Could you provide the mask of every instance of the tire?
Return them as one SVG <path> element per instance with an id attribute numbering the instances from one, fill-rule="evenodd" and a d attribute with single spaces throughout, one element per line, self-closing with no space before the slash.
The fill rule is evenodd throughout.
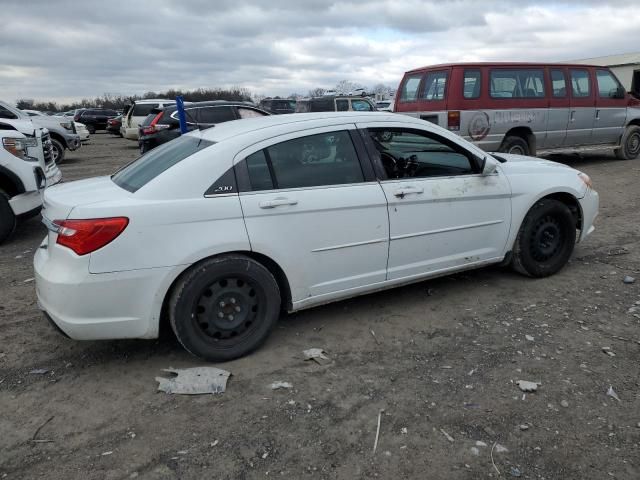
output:
<path id="1" fill-rule="evenodd" d="M 9 238 L 15 229 L 17 221 L 16 217 L 9 203 L 9 196 L 4 191 L 0 189 L 0 244 Z"/>
<path id="2" fill-rule="evenodd" d="M 53 159 L 56 164 L 60 164 L 64 160 L 65 154 L 65 147 L 61 142 L 57 140 L 52 138 L 51 140 L 53 149 Z"/>
<path id="3" fill-rule="evenodd" d="M 630 125 L 632 126 L 627 127 L 621 138 L 620 147 L 615 150 L 617 158 L 625 160 L 631 160 L 640 157 L 640 126 Z"/>
<path id="4" fill-rule="evenodd" d="M 96 129 L 94 125 L 86 125 L 87 129 L 89 132 L 89 134 L 95 134 L 96 130 Z"/>
<path id="5" fill-rule="evenodd" d="M 530 148 L 526 140 L 521 137 L 517 136 L 507 136 L 503 141 L 500 147 L 499 151 L 503 153 L 515 154 L 519 155 L 530 156 Z"/>
<path id="6" fill-rule="evenodd" d="M 241 255 L 227 255 L 207 260 L 195 265 L 180 278 L 171 292 L 169 306 L 170 324 L 178 340 L 188 352 L 205 360 L 214 362 L 231 360 L 245 355 L 259 347 L 267 338 L 279 318 L 281 300 L 279 287 L 273 275 L 260 263 Z"/>
<path id="7" fill-rule="evenodd" d="M 545 277 L 555 274 L 566 265 L 574 249 L 576 238 L 576 226 L 574 217 L 568 207 L 562 202 L 552 199 L 544 199 L 537 202 L 528 212 L 521 226 L 513 248 L 512 266 L 519 273 L 533 277 Z"/>
<path id="8" fill-rule="evenodd" d="M 151 150 L 150 146 L 144 142 L 139 142 L 139 150 L 141 155 L 144 154 L 150 150 Z"/>

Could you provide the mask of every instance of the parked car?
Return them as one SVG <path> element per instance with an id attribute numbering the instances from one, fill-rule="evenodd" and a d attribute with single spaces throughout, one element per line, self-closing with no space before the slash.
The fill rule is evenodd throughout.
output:
<path id="1" fill-rule="evenodd" d="M 88 109 L 83 109 L 77 112 L 74 116 L 74 121 L 82 123 L 86 126 L 90 134 L 94 134 L 98 130 L 106 130 L 108 119 L 115 117 L 118 115 L 116 111 L 111 109 L 93 108 Z"/>
<path id="2" fill-rule="evenodd" d="M 388 99 L 390 100 L 382 100 L 376 101 L 375 106 L 376 106 L 376 110 L 380 111 L 393 112 L 394 103 L 393 99 Z"/>
<path id="3" fill-rule="evenodd" d="M 297 101 L 294 99 L 266 98 L 259 102 L 259 107 L 264 110 L 272 114 L 282 114 L 295 113 L 296 109 L 296 105 Z"/>
<path id="4" fill-rule="evenodd" d="M 39 111 L 33 110 L 20 110 L 22 115 L 31 117 L 32 122 L 48 129 L 53 149 L 53 159 L 56 164 L 60 164 L 64 159 L 66 149 L 73 151 L 81 147 L 81 139 L 77 132 L 76 126 L 74 121 L 65 117 L 49 116 Z"/>
<path id="5" fill-rule="evenodd" d="M 640 100 L 627 93 L 613 73 L 606 67 L 583 65 L 528 63 L 471 63 L 437 65 L 409 71 L 404 76 L 396 96 L 395 112 L 411 115 L 430 121 L 457 133 L 485 150 L 534 155 L 539 152 L 579 151 L 603 148 L 614 149 L 618 157 L 624 159 L 637 158 L 640 154 Z"/>
<path id="6" fill-rule="evenodd" d="M 376 107 L 370 99 L 357 96 L 344 96 L 322 95 L 324 96 L 307 98 L 298 100 L 296 106 L 296 112 L 300 113 L 307 112 L 345 111 L 375 111 Z"/>
<path id="7" fill-rule="evenodd" d="M 0 120 L 2 123 L 1 130 L 15 130 L 25 135 L 26 139 L 23 143 L 26 148 L 25 159 L 37 166 L 44 172 L 47 181 L 47 185 L 52 185 L 57 183 L 61 180 L 62 176 L 60 171 L 54 160 L 53 147 L 48 129 L 36 124 L 32 121 L 32 117 L 26 115 L 18 109 L 0 100 Z M 12 183 L 10 182 L 6 185 L 18 185 L 18 190 L 20 190 L 19 183 Z M 0 175 L 0 182 L 7 181 L 6 177 L 3 179 Z"/>
<path id="8" fill-rule="evenodd" d="M 146 99 L 136 101 L 126 109 L 122 116 L 122 123 L 120 131 L 124 138 L 137 141 L 139 133 L 139 127 L 146 117 L 150 114 L 152 110 L 159 109 L 172 105 L 175 105 L 175 100 L 161 99 Z"/>
<path id="9" fill-rule="evenodd" d="M 121 131 L 122 123 L 122 116 L 121 114 L 116 117 L 108 119 L 107 122 L 107 126 L 106 131 L 111 134 L 122 137 L 123 136 Z"/>
<path id="10" fill-rule="evenodd" d="M 209 128 L 217 124 L 233 120 L 269 115 L 269 113 L 243 102 L 233 102 L 219 100 L 215 101 L 190 103 L 184 107 L 188 130 Z M 139 144 L 140 152 L 144 153 L 181 135 L 179 125 L 177 107 L 173 105 L 159 110 L 153 110 L 141 124 L 139 135 Z"/>
<path id="11" fill-rule="evenodd" d="M 43 218 L 50 231 L 34 257 L 38 304 L 64 333 L 76 339 L 157 338 L 161 320 L 166 318 L 182 345 L 190 352 L 209 361 L 232 360 L 258 347 L 268 336 L 283 310 L 292 311 L 489 264 L 510 264 L 518 271 L 534 278 L 557 273 L 569 260 L 576 240 L 582 241 L 592 232 L 599 200 L 588 176 L 563 164 L 504 153 L 494 157 L 445 129 L 411 117 L 386 113 L 330 113 L 266 116 L 221 124 L 207 130 L 190 132 L 151 151 L 112 175 L 68 183 L 45 190 Z"/>
<path id="12" fill-rule="evenodd" d="M 74 121 L 74 123 L 75 129 L 79 137 L 81 142 L 84 143 L 88 142 L 90 139 L 90 135 L 89 131 L 85 125 L 81 123 L 77 122 Z"/>

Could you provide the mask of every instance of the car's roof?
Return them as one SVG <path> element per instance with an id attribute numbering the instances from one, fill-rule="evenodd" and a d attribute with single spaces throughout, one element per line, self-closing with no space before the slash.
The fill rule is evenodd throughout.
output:
<path id="1" fill-rule="evenodd" d="M 233 137 L 265 129 L 287 125 L 291 125 L 292 130 L 299 130 L 320 127 L 324 125 L 338 125 L 342 123 L 350 123 L 374 121 L 379 122 L 387 121 L 391 122 L 420 123 L 425 122 L 414 117 L 386 112 L 315 112 L 313 113 L 297 113 L 282 115 L 275 115 L 243 119 L 219 124 L 212 128 L 202 131 L 202 138 L 218 142 Z"/>
<path id="2" fill-rule="evenodd" d="M 151 103 L 166 102 L 174 102 L 175 104 L 175 100 L 168 99 L 164 99 L 158 98 L 160 99 L 147 99 L 135 100 L 134 103 L 139 104 Z"/>
<path id="3" fill-rule="evenodd" d="M 407 71 L 406 74 L 419 73 L 425 71 L 456 67 L 497 67 L 501 68 L 516 67 L 535 67 L 539 68 L 544 67 L 575 67 L 579 68 L 594 67 L 594 65 L 570 63 L 554 63 L 532 62 L 464 62 L 462 63 L 447 63 L 424 66 Z"/>

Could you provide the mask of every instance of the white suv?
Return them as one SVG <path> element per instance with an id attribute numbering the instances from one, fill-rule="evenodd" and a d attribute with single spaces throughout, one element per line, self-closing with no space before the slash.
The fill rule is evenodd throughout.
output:
<path id="1" fill-rule="evenodd" d="M 147 116 L 155 109 L 160 109 L 176 103 L 175 100 L 161 99 L 136 100 L 123 114 L 120 131 L 123 137 L 132 140 L 138 140 L 139 136 L 139 127 Z"/>
<path id="2" fill-rule="evenodd" d="M 112 175 L 65 184 L 46 190 L 43 218 L 49 230 L 34 259 L 38 304 L 65 334 L 77 339 L 155 338 L 165 312 L 179 341 L 189 351 L 209 361 L 234 359 L 258 347 L 267 337 L 283 310 L 292 311 L 458 271 L 505 262 L 526 275 L 543 278 L 560 270 L 570 258 L 575 244 L 593 231 L 599 198 L 586 174 L 554 162 L 507 154 L 493 157 L 453 133 L 423 120 L 389 113 L 327 112 L 268 116 L 225 122 L 211 129 L 189 133 L 154 149 Z"/>

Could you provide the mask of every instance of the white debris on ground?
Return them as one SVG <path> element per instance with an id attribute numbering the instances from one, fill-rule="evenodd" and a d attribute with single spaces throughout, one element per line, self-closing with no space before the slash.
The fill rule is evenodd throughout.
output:
<path id="1" fill-rule="evenodd" d="M 171 378 L 155 377 L 159 383 L 158 390 L 171 394 L 181 394 L 192 395 L 225 393 L 227 381 L 231 373 L 214 367 L 195 367 L 187 369 L 175 369 L 171 368 L 162 370 L 177 375 Z"/>
<path id="2" fill-rule="evenodd" d="M 533 392 L 537 391 L 538 387 L 538 386 L 542 384 L 538 382 L 534 382 L 523 380 L 519 380 L 516 382 L 521 391 L 526 392 Z"/>
<path id="3" fill-rule="evenodd" d="M 285 389 L 292 389 L 293 385 L 289 382 L 280 381 L 276 381 L 271 384 L 270 387 L 272 390 Z"/>
<path id="4" fill-rule="evenodd" d="M 326 356 L 326 352 L 320 348 L 309 348 L 311 349 L 304 350 L 303 353 L 305 360 L 312 360 L 321 365 L 325 365 L 331 362 L 330 358 Z"/>

